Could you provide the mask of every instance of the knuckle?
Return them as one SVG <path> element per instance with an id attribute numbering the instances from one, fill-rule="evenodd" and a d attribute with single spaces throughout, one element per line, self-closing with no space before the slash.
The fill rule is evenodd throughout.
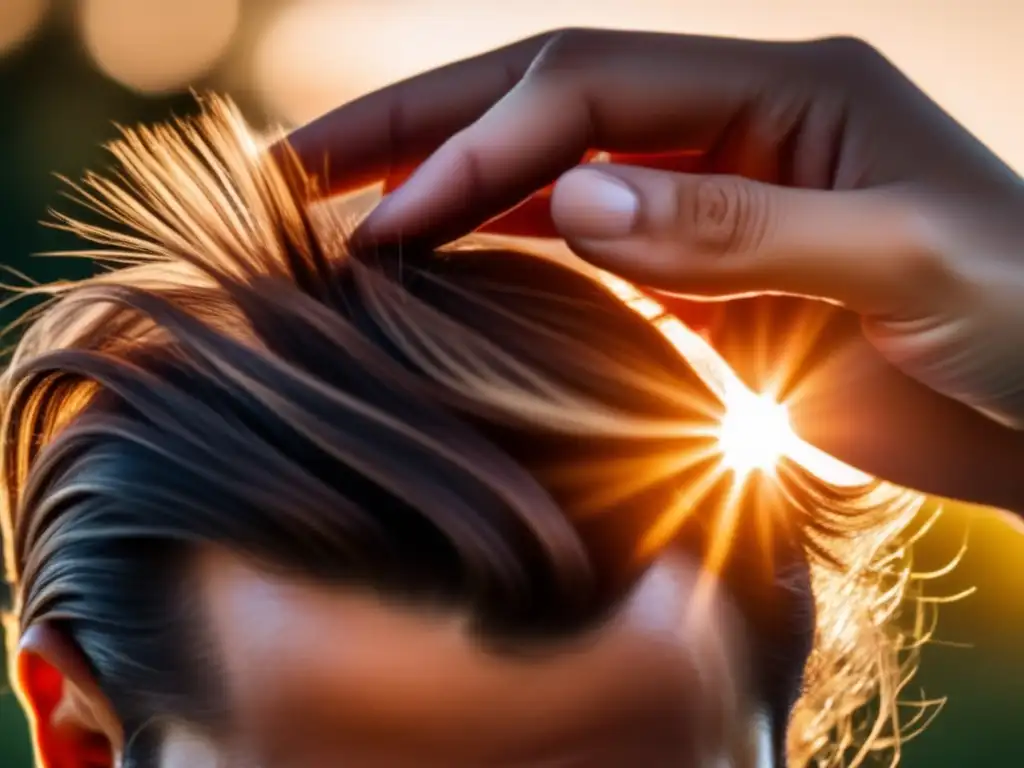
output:
<path id="1" fill-rule="evenodd" d="M 863 39 L 851 36 L 835 36 L 810 41 L 805 49 L 809 56 L 809 61 L 804 61 L 820 79 L 850 88 L 866 80 L 875 81 L 880 74 L 893 68 L 883 54 L 875 47 Z"/>
<path id="2" fill-rule="evenodd" d="M 757 192 L 757 185 L 742 179 L 724 176 L 707 176 L 678 186 L 676 204 L 678 221 L 682 235 L 689 245 L 699 251 L 725 255 L 739 253 L 757 249 L 764 237 L 764 229 L 766 201 Z"/>
<path id="3" fill-rule="evenodd" d="M 812 41 L 812 47 L 821 58 L 830 62 L 851 63 L 863 63 L 881 58 L 881 55 L 875 47 L 863 39 L 853 36 L 831 36 Z"/>
<path id="4" fill-rule="evenodd" d="M 891 278 L 894 284 L 911 288 L 915 293 L 923 289 L 919 295 L 931 297 L 944 295 L 957 284 L 955 265 L 950 261 L 948 249 L 944 247 L 944 238 L 935 216 L 923 205 L 913 200 L 904 200 L 890 204 L 888 208 L 889 223 L 896 235 L 896 247 L 894 251 Z"/>
<path id="5" fill-rule="evenodd" d="M 558 29 L 548 34 L 548 40 L 535 59 L 529 73 L 534 76 L 550 76 L 561 72 L 577 70 L 594 61 L 595 54 L 599 54 L 602 46 L 606 44 L 608 33 L 600 30 L 578 27 Z"/>

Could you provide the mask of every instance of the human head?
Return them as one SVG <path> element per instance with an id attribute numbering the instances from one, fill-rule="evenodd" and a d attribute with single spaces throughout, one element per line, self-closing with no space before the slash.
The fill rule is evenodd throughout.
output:
<path id="1" fill-rule="evenodd" d="M 4 380 L 3 456 L 8 571 L 16 590 L 15 675 L 46 765 L 83 768 L 121 757 L 127 765 L 389 766 L 673 765 L 723 757 L 743 766 L 782 753 L 790 717 L 788 754 L 803 763 L 848 726 L 845 718 L 899 677 L 891 637 L 876 621 L 889 540 L 913 510 L 871 500 L 875 487 L 842 494 L 793 467 L 760 487 L 761 515 L 729 501 L 733 478 L 713 471 L 721 402 L 658 330 L 587 275 L 516 250 L 406 248 L 384 253 L 347 254 L 340 222 L 311 213 L 316 190 L 288 157 L 275 161 L 257 152 L 234 109 L 215 101 L 197 122 L 129 134 L 114 147 L 127 186 L 89 176 L 78 195 L 112 226 L 60 219 L 116 268 L 75 286 L 54 286 L 55 301 L 34 315 Z M 854 678 L 859 683 L 823 717 L 818 703 Z M 841 627 L 826 603 L 840 593 L 845 601 Z"/>

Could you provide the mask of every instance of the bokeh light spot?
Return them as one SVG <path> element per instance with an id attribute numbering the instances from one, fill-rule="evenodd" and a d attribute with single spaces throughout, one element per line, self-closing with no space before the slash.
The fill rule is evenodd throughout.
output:
<path id="1" fill-rule="evenodd" d="M 0 0 L 0 54 L 10 52 L 24 43 L 32 36 L 43 20 L 49 7 L 49 0 Z"/>
<path id="2" fill-rule="evenodd" d="M 99 68 L 109 77 L 136 91 L 147 93 L 164 93 L 186 88 L 209 71 L 227 50 L 238 26 L 242 0 L 82 0 L 79 19 L 84 44 Z"/>

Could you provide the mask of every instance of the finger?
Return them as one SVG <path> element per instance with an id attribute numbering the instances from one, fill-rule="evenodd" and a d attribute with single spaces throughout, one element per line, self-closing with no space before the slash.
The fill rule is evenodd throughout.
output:
<path id="1" fill-rule="evenodd" d="M 698 176 L 618 166 L 574 170 L 558 182 L 552 200 L 552 215 L 558 231 L 576 253 L 597 266 L 639 284 L 668 292 L 721 297 L 770 292 L 819 297 L 842 304 L 862 314 L 875 315 L 896 309 L 910 310 L 915 303 L 942 301 L 945 283 L 938 257 L 933 255 L 914 201 L 894 191 L 878 190 L 844 192 L 800 190 L 773 186 L 734 177 Z"/>
<path id="2" fill-rule="evenodd" d="M 384 194 L 389 194 L 401 186 L 413 175 L 415 168 L 403 167 L 390 169 L 384 177 L 384 183 L 383 190 Z M 604 153 L 592 152 L 587 152 L 580 165 L 596 161 L 597 158 L 608 156 Z M 549 196 L 553 189 L 553 184 L 538 191 L 536 194 L 545 194 Z M 642 165 L 639 161 L 635 164 Z M 501 214 L 495 218 L 500 218 Z"/>
<path id="3" fill-rule="evenodd" d="M 549 185 L 526 198 L 521 204 L 501 213 L 493 219 L 478 227 L 477 231 L 482 233 L 507 236 L 554 239 L 559 237 L 550 214 L 550 203 L 554 185 Z M 409 178 L 410 172 L 391 174 L 384 183 L 384 195 L 390 194 Z"/>
<path id="4" fill-rule="evenodd" d="M 339 108 L 292 132 L 286 140 L 307 170 L 320 178 L 329 192 L 340 193 L 354 190 L 396 174 L 407 173 L 454 133 L 471 124 L 517 83 L 553 32 L 517 42 L 511 45 L 419 75 L 369 94 Z"/>
<path id="5" fill-rule="evenodd" d="M 521 81 L 478 120 L 443 144 L 398 191 L 389 196 L 366 220 L 360 235 L 377 241 L 399 237 L 439 241 L 462 235 L 548 184 L 576 164 L 587 149 L 648 153 L 682 149 L 703 150 L 713 147 L 752 105 L 764 103 L 767 93 L 789 102 L 808 99 L 805 86 L 787 86 L 798 46 L 747 41 L 663 35 L 588 31 L 559 34 L 549 39 Z"/>
<path id="6" fill-rule="evenodd" d="M 555 238 L 559 236 L 551 216 L 550 205 L 554 185 L 549 185 L 529 197 L 520 204 L 481 225 L 479 231 L 492 234 L 542 238 Z M 657 154 L 611 154 L 599 162 L 610 162 L 654 169 L 694 172 L 704 169 L 705 155 L 692 152 L 673 152 Z M 404 179 L 390 181 L 385 189 L 386 194 L 398 187 Z M 593 155 L 588 161 L 596 161 Z"/>

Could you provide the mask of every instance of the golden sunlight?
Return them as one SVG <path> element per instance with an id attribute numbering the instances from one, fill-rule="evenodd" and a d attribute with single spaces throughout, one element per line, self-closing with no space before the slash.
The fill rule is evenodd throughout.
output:
<path id="1" fill-rule="evenodd" d="M 739 476 L 745 475 L 754 470 L 771 472 L 780 458 L 786 453 L 794 435 L 791 430 L 785 406 L 778 404 L 768 395 L 759 395 L 743 387 L 735 388 L 727 392 L 724 401 L 726 410 L 720 426 L 718 438 L 724 465 Z"/>
<path id="2" fill-rule="evenodd" d="M 240 0 L 84 0 L 80 5 L 78 18 L 84 46 L 102 72 L 127 87 L 142 93 L 163 93 L 183 89 L 210 71 L 226 52 L 236 33 L 243 8 Z"/>
<path id="3" fill-rule="evenodd" d="M 772 472 L 780 458 L 786 457 L 826 482 L 836 486 L 851 487 L 862 485 L 870 481 L 870 477 L 800 439 L 791 428 L 785 405 L 778 403 L 771 393 L 756 393 L 745 385 L 726 362 L 705 339 L 676 318 L 667 314 L 658 302 L 641 294 L 629 283 L 613 276 L 602 273 L 601 279 L 608 288 L 635 311 L 653 322 L 674 345 L 725 406 L 725 414 L 719 427 L 718 439 L 723 468 L 732 471 L 740 481 L 753 470 Z"/>

